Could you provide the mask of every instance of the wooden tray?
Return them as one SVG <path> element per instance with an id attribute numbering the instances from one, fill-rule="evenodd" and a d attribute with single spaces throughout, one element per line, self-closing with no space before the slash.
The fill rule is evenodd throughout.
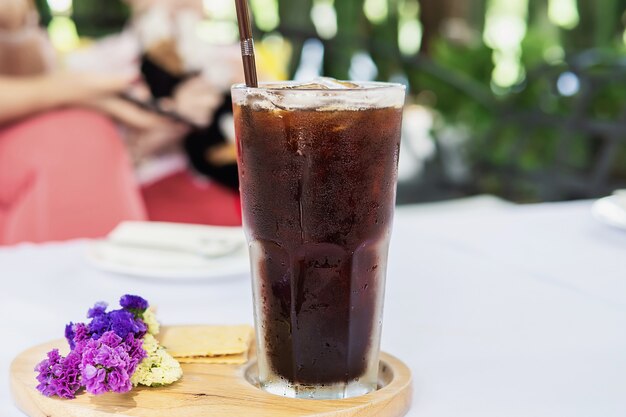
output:
<path id="1" fill-rule="evenodd" d="M 151 417 L 283 417 L 310 416 L 339 417 L 399 417 L 405 415 L 411 403 L 411 372 L 400 360 L 382 352 L 379 379 L 380 389 L 364 396 L 339 400 L 321 400 L 291 399 L 266 393 L 248 381 L 254 378 L 255 364 L 254 356 L 246 365 L 225 365 L 183 364 L 184 375 L 181 380 L 167 387 L 153 388 L 138 387 L 125 394 L 109 393 L 98 397 L 82 392 L 74 401 L 43 397 L 36 389 L 37 383 L 33 369 L 49 350 L 67 345 L 63 339 L 29 349 L 18 356 L 11 365 L 10 376 L 12 396 L 15 403 L 26 415 L 33 417 L 97 417 L 122 416 Z"/>

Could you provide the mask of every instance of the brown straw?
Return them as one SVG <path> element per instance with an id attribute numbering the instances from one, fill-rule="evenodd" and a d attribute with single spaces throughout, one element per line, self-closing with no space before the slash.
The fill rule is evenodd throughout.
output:
<path id="1" fill-rule="evenodd" d="M 248 87 L 258 87 L 254 49 L 254 44 L 252 35 L 251 24 L 247 0 L 235 0 L 239 31 L 242 57 L 245 77 L 245 82 Z"/>

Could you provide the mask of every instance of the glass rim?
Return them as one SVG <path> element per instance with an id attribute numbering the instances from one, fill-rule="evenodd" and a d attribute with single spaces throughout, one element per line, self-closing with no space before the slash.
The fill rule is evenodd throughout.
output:
<path id="1" fill-rule="evenodd" d="M 289 86 L 295 86 L 303 84 L 302 82 L 292 81 L 273 81 L 269 82 L 261 82 L 258 87 L 250 87 L 243 83 L 239 83 L 231 85 L 231 91 L 264 91 L 283 94 L 287 93 L 301 93 L 305 92 L 316 93 L 366 93 L 376 91 L 395 90 L 400 89 L 405 91 L 407 87 L 403 84 L 390 82 L 370 81 L 350 81 L 359 84 L 358 88 L 351 87 L 341 88 L 289 88 Z"/>

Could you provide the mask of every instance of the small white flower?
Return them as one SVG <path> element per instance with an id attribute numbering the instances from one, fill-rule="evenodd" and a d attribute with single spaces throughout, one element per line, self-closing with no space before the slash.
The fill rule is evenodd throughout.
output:
<path id="1" fill-rule="evenodd" d="M 152 335 L 157 335 L 160 330 L 160 325 L 156 318 L 154 307 L 150 307 L 144 311 L 143 316 L 143 320 L 147 327 L 148 333 Z"/>
<path id="2" fill-rule="evenodd" d="M 144 336 L 143 348 L 147 351 L 147 356 L 138 366 L 131 378 L 132 385 L 158 386 L 170 384 L 180 379 L 183 373 L 179 362 L 166 351 L 150 333 Z"/>

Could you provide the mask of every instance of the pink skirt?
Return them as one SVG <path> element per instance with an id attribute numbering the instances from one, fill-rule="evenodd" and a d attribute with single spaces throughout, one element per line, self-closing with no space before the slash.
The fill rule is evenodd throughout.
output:
<path id="1" fill-rule="evenodd" d="M 241 225 L 241 214 L 238 194 L 209 181 L 197 179 L 187 172 L 179 172 L 141 189 L 138 185 L 125 147 L 115 125 L 106 117 L 96 112 L 82 109 L 65 109 L 38 115 L 0 129 L 0 245 L 28 242 L 58 241 L 79 238 L 96 238 L 105 236 L 120 222 L 126 220 L 152 220 L 221 225 Z"/>

